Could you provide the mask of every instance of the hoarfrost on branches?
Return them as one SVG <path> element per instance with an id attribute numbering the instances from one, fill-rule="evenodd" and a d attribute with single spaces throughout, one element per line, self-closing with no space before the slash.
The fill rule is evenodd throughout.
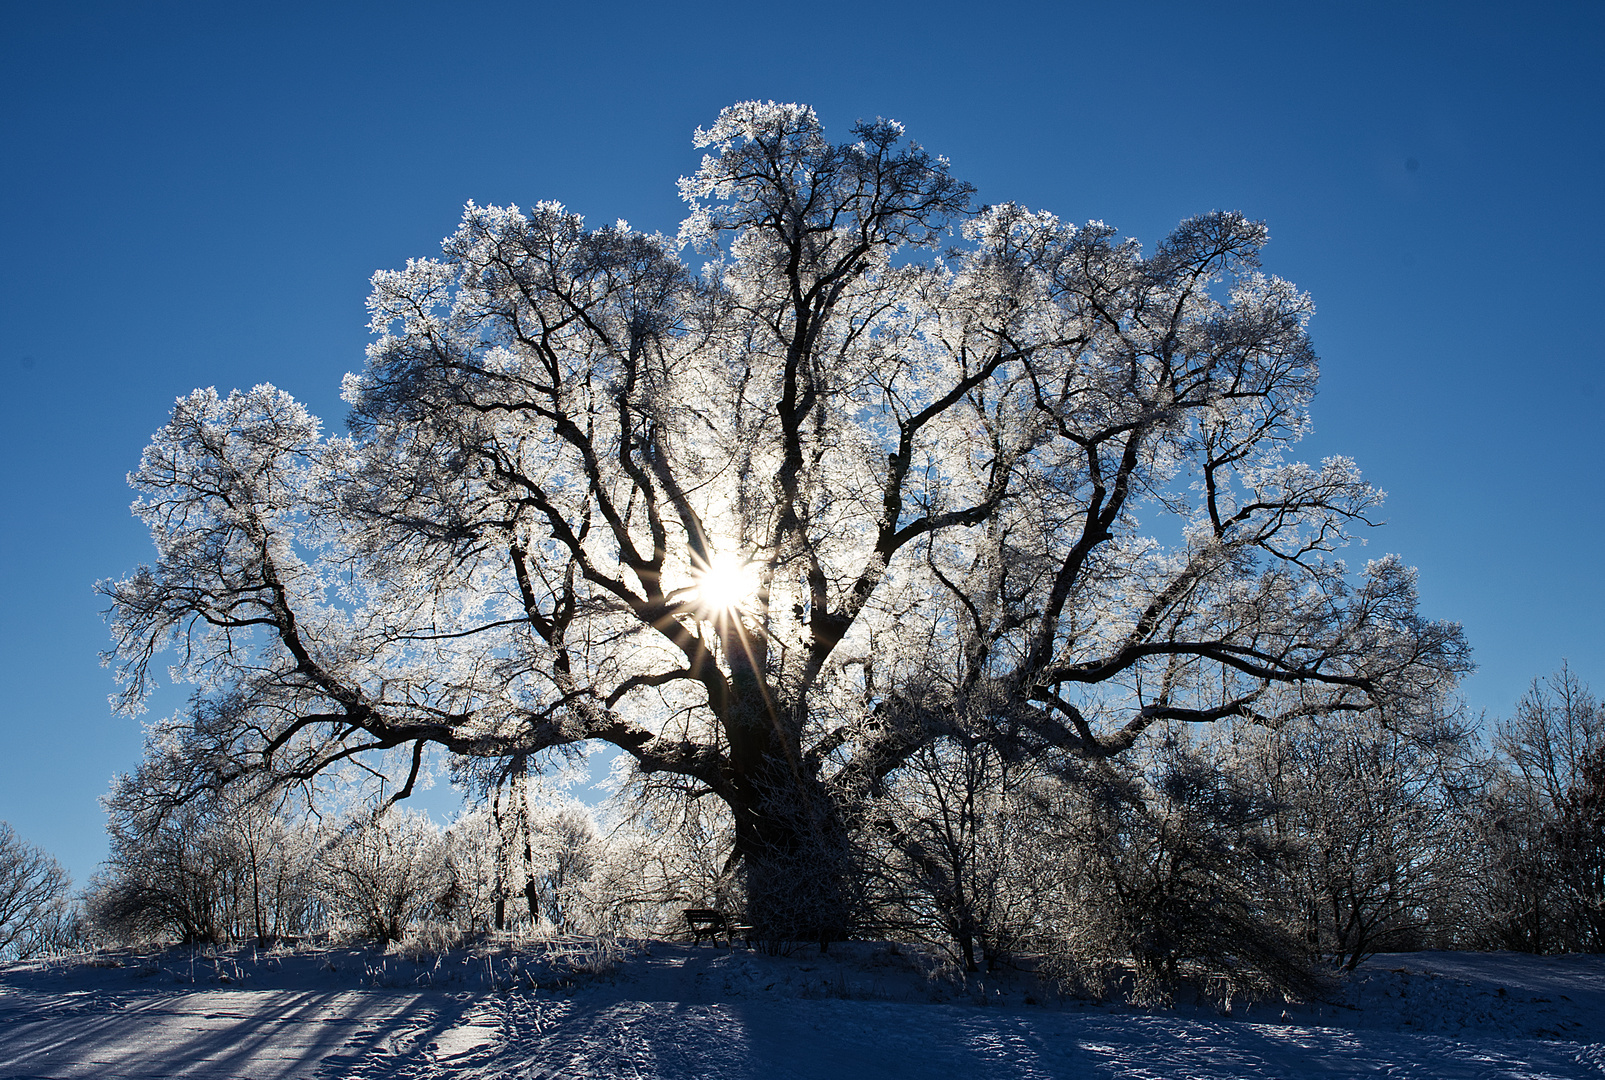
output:
<path id="1" fill-rule="evenodd" d="M 467 209 L 440 256 L 374 275 L 367 366 L 344 382 L 351 434 L 327 439 L 304 409 L 273 388 L 183 398 L 131 479 L 158 547 L 155 564 L 107 584 L 125 709 L 140 706 L 159 655 L 197 694 L 171 725 L 162 775 L 172 798 L 238 780 L 303 781 L 388 751 L 411 756 L 397 799 L 411 793 L 429 745 L 491 766 L 598 739 L 626 751 L 642 775 L 671 775 L 728 806 L 750 919 L 766 934 L 835 938 L 858 917 L 865 809 L 918 754 L 946 737 L 1044 761 L 1106 758 L 1128 749 L 1155 723 L 1353 714 L 1409 725 L 1470 666 L 1460 628 L 1419 616 L 1413 572 L 1391 556 L 1352 573 L 1339 556 L 1380 500 L 1349 460 L 1289 461 L 1317 381 L 1307 295 L 1258 269 L 1266 227 L 1232 212 L 1186 220 L 1150 254 L 1096 220 L 1078 228 L 1008 203 L 974 209 L 971 189 L 890 121 L 858 124 L 849 143 L 831 144 L 808 107 L 742 102 L 696 137 L 709 154 L 680 187 L 692 210 L 676 241 L 616 223 L 592 229 L 557 203 Z M 749 597 L 699 604 L 698 576 L 730 559 L 752 571 Z M 707 258 L 700 270 L 682 260 L 683 243 Z"/>

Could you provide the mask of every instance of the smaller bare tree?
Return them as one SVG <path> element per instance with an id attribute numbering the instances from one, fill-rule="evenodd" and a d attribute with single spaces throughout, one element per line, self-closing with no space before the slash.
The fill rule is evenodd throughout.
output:
<path id="1" fill-rule="evenodd" d="M 6 822 L 0 821 L 0 959 L 21 959 L 49 950 L 59 937 L 62 926 L 69 918 L 70 878 L 54 858 L 39 848 L 24 842 Z"/>
<path id="2" fill-rule="evenodd" d="M 1572 916 L 1574 944 L 1586 951 L 1596 953 L 1605 952 L 1605 746 L 1597 746 L 1583 758 L 1576 781 L 1559 806 L 1557 818 L 1548 831 L 1556 850 L 1559 875 Z"/>
<path id="3" fill-rule="evenodd" d="M 329 888 L 338 907 L 368 936 L 382 943 L 398 941 L 413 923 L 441 914 L 441 900 L 449 894 L 451 884 L 440 830 L 421 813 L 381 812 L 350 819 L 339 836 L 326 847 L 323 857 Z"/>
<path id="4" fill-rule="evenodd" d="M 1465 890 L 1469 857 L 1463 810 L 1456 793 L 1463 789 L 1472 745 L 1470 733 L 1453 716 L 1432 719 L 1403 731 L 1341 717 L 1300 718 L 1272 731 L 1249 732 L 1237 749 L 1272 811 L 1272 830 L 1285 849 L 1286 888 L 1307 948 L 1349 972 L 1374 951 L 1419 948 L 1444 931 L 1443 920 Z"/>
<path id="5" fill-rule="evenodd" d="M 873 819 L 886 853 L 880 867 L 892 893 L 889 913 L 898 928 L 935 941 L 967 972 L 979 972 L 982 959 L 989 971 L 1018 944 L 1030 920 L 1024 913 L 1035 897 L 1020 881 L 1032 856 L 1026 834 L 1032 827 L 1033 782 L 1043 778 L 1040 763 L 1028 759 L 1012 760 L 975 732 L 956 730 L 948 739 L 921 747 L 887 795 L 875 805 Z"/>
<path id="6" fill-rule="evenodd" d="M 1489 855 L 1489 914 L 1487 935 L 1493 945 L 1540 953 L 1582 948 L 1587 929 L 1587 860 L 1569 859 L 1563 848 L 1576 823 L 1567 821 L 1570 810 L 1585 811 L 1589 783 L 1584 770 L 1591 756 L 1605 746 L 1605 712 L 1587 686 L 1564 663 L 1558 672 L 1543 679 L 1535 679 L 1510 718 L 1497 724 L 1494 740 L 1496 774 L 1489 785 L 1483 840 Z"/>
<path id="7" fill-rule="evenodd" d="M 106 800 L 111 851 L 103 870 L 92 878 L 88 897 L 89 919 L 98 930 L 116 940 L 151 941 L 173 935 L 186 944 L 223 942 L 230 938 L 231 913 L 227 908 L 240 867 L 236 864 L 213 806 L 192 802 L 159 817 L 140 813 L 125 776 Z"/>
<path id="8" fill-rule="evenodd" d="M 594 823 L 586 813 L 576 807 L 565 807 L 542 813 L 532 824 L 542 914 L 556 933 L 567 933 L 577 930 L 584 919 L 585 891 L 595 869 L 598 838 Z"/>
<path id="9" fill-rule="evenodd" d="M 1273 808 L 1252 779 L 1212 742 L 1193 743 L 1175 729 L 1151 754 L 1118 762 L 1067 763 L 1068 779 L 1054 808 L 1052 828 L 1062 850 L 1059 910 L 1050 925 L 1049 966 L 1095 994 L 1105 989 L 1108 975 L 1131 963 L 1139 999 L 1168 1002 L 1179 979 L 1193 975 L 1219 980 L 1223 994 L 1308 996 L 1319 985 L 1275 898 L 1276 867 L 1286 851 L 1270 827 Z"/>
<path id="10" fill-rule="evenodd" d="M 458 926 L 470 933 L 500 928 L 496 917 L 505 904 L 502 875 L 503 837 L 493 821 L 488 807 L 481 805 L 459 815 L 445 830 L 446 868 L 450 883 L 452 913 Z"/>

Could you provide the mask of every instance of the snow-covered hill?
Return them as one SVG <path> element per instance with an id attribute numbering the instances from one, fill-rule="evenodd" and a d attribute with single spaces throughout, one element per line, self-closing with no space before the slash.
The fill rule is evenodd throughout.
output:
<path id="1" fill-rule="evenodd" d="M 796 1078 L 1303 1077 L 1340 1076 L 1540 1078 L 1605 1076 L 1605 957 L 1538 958 L 1505 954 L 1416 953 L 1381 956 L 1335 987 L 1329 1001 L 1294 1007 L 1239 1002 L 1228 1017 L 1216 1002 L 1183 1001 L 1167 1012 L 1059 998 L 1019 972 L 961 982 L 933 976 L 928 960 L 892 945 L 850 944 L 778 958 L 749 951 L 655 943 L 615 946 L 484 947 L 434 956 L 337 949 L 119 954 L 19 965 L 0 971 L 0 1078 L 236 1078 L 525 1077 Z"/>

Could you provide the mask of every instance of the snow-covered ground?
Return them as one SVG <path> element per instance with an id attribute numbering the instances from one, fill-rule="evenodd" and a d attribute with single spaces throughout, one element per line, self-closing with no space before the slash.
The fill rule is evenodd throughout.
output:
<path id="1" fill-rule="evenodd" d="M 1057 999 L 1020 973 L 959 983 L 931 976 L 929 962 L 891 945 L 850 944 L 783 957 L 657 942 L 625 946 L 486 946 L 435 957 L 345 949 L 113 954 L 0 968 L 0 1078 L 189 1077 L 211 1080 L 344 1077 L 597 1078 L 816 1078 L 1279 1077 L 1336 1076 L 1540 1078 L 1605 1076 L 1605 957 L 1536 958 L 1509 954 L 1416 953 L 1379 956 L 1334 990 L 1330 1001 L 1295 1007 L 1238 1004 L 1229 1017 L 1208 1001 L 1184 1001 L 1169 1012 Z"/>

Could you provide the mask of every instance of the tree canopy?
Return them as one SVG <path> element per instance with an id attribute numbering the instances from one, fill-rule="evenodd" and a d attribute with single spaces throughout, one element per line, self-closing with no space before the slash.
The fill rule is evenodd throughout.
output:
<path id="1" fill-rule="evenodd" d="M 1470 660 L 1460 628 L 1419 614 L 1413 572 L 1392 555 L 1353 568 L 1340 556 L 1381 498 L 1348 459 L 1293 460 L 1318 377 L 1306 294 L 1258 269 L 1267 229 L 1237 213 L 1211 212 L 1184 222 L 1150 254 L 1097 220 L 1078 227 L 1010 203 L 974 207 L 972 189 L 889 120 L 856 125 L 850 143 L 829 143 L 811 108 L 750 101 L 727 108 L 695 141 L 708 153 L 679 187 L 691 210 L 677 238 L 585 223 L 559 205 L 468 207 L 440 256 L 374 275 L 367 366 L 345 380 L 350 433 L 328 438 L 307 410 L 274 387 L 183 397 L 130 478 L 158 549 L 155 563 L 101 588 L 108 596 L 125 709 L 140 707 L 159 656 L 197 689 L 188 708 L 157 728 L 138 786 L 157 802 L 235 780 L 298 781 L 391 751 L 412 754 L 406 795 L 431 743 L 487 775 L 538 753 L 598 739 L 728 805 L 751 918 L 779 934 L 837 936 L 853 921 L 854 841 L 891 776 L 921 750 L 961 732 L 1011 755 L 1094 760 L 1121 753 L 1155 723 L 1356 713 L 1398 725 L 1427 717 Z"/>

